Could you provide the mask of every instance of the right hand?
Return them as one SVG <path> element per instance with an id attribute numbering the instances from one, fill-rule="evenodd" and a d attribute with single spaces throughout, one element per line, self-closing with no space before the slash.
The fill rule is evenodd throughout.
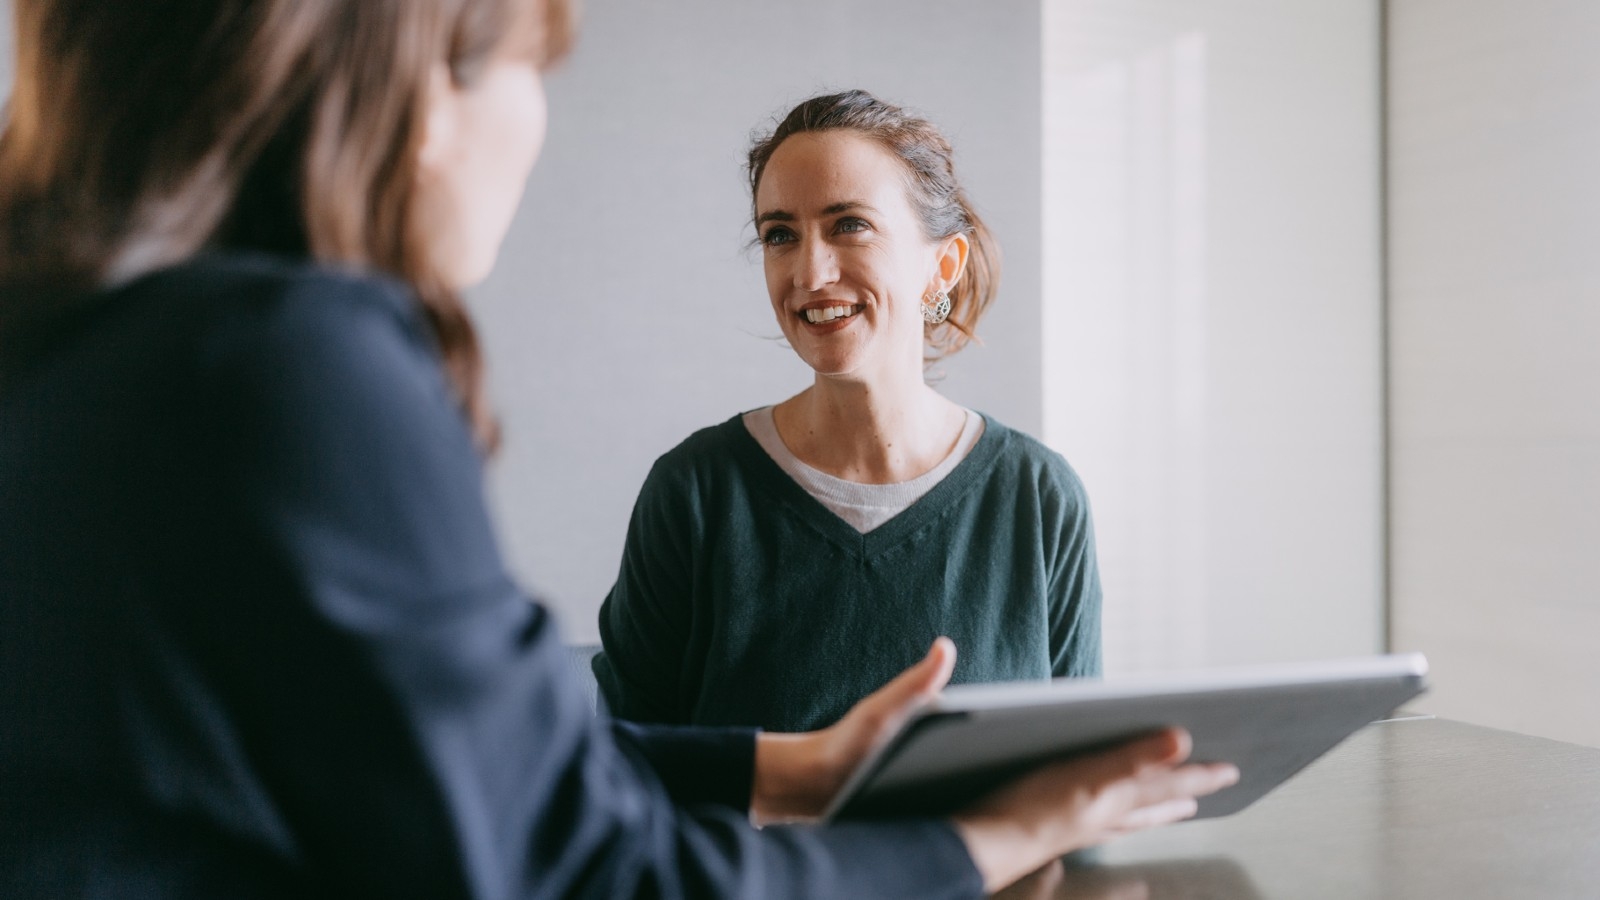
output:
<path id="1" fill-rule="evenodd" d="M 954 818 L 954 823 L 983 877 L 987 891 L 995 891 L 1069 852 L 1099 844 L 1128 833 L 1189 818 L 1197 809 L 1196 799 L 1238 782 L 1239 771 L 1229 763 L 1184 765 L 1193 745 L 1186 730 L 1169 729 L 1100 753 L 1048 765 L 998 790 Z"/>

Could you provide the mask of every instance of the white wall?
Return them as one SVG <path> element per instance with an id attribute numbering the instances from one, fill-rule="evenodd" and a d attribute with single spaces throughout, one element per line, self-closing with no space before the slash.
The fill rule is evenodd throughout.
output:
<path id="1" fill-rule="evenodd" d="M 809 383 L 810 372 L 778 340 L 756 255 L 745 252 L 749 206 L 740 168 L 751 132 L 820 90 L 861 87 L 924 111 L 950 134 L 970 194 L 997 234 L 1006 258 L 1001 298 L 979 331 L 987 342 L 950 361 L 942 387 L 951 396 L 1027 431 L 1039 431 L 1039 57 L 1037 0 L 971 3 L 942 0 L 647 3 L 589 0 L 576 54 L 550 82 L 550 141 L 494 277 L 474 299 L 487 335 L 493 383 L 509 441 L 494 469 L 493 492 L 508 553 L 526 582 L 545 592 L 564 617 L 569 638 L 594 640 L 596 608 L 616 575 L 627 517 L 650 463 L 692 431 L 794 393 Z"/>
<path id="2" fill-rule="evenodd" d="M 1045 237 L 1044 374 L 1046 438 L 1078 467 L 1094 499 L 1105 585 L 1106 665 L 1110 671 L 1357 655 L 1382 649 L 1383 572 L 1379 21 L 1377 0 L 1044 0 L 1044 135 Z"/>
<path id="3" fill-rule="evenodd" d="M 1396 647 L 1429 652 L 1437 685 L 1425 704 L 1440 715 L 1600 746 L 1600 428 L 1600 51 L 1600 6 L 1588 0 L 1390 0 L 1390 228 L 1394 422 L 1394 610 Z"/>

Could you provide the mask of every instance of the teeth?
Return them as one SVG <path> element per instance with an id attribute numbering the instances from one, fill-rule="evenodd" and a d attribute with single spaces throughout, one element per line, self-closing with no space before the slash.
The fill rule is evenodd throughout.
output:
<path id="1" fill-rule="evenodd" d="M 855 313 L 854 307 L 839 306 L 825 308 L 804 310 L 803 314 L 807 321 L 813 324 L 819 324 L 839 318 L 847 317 Z"/>

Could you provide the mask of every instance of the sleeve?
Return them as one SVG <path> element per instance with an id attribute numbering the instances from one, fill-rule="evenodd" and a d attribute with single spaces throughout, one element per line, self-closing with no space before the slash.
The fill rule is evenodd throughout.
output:
<path id="1" fill-rule="evenodd" d="M 614 720 L 611 724 L 615 741 L 632 748 L 661 780 L 675 802 L 686 804 L 711 802 L 748 813 L 754 776 L 756 729 L 654 726 Z"/>
<path id="2" fill-rule="evenodd" d="M 630 520 L 617 580 L 601 606 L 598 625 L 603 649 L 591 661 L 598 689 L 608 711 L 618 718 L 639 722 L 674 724 L 688 723 L 691 712 L 682 695 L 693 611 L 692 524 L 696 521 L 691 490 L 666 457 L 656 463 L 642 487 Z"/>
<path id="3" fill-rule="evenodd" d="M 1051 669 L 1053 677 L 1099 677 L 1102 673 L 1101 606 L 1102 599 L 1089 501 L 1080 479 L 1065 461 L 1057 458 L 1058 475 L 1047 488 L 1044 508 L 1046 515 L 1044 539 L 1050 562 L 1047 587 L 1049 608 Z"/>
<path id="4" fill-rule="evenodd" d="M 188 609 L 173 630 L 196 649 L 190 677 L 220 710 L 216 728 L 236 735 L 241 749 L 229 765 L 255 771 L 262 792 L 249 809 L 230 808 L 216 815 L 267 820 L 273 848 L 333 895 L 396 897 L 966 897 L 980 894 L 979 877 L 950 826 L 930 821 L 814 829 L 752 829 L 737 811 L 709 802 L 678 805 L 654 770 L 729 763 L 727 770 L 679 780 L 679 789 L 708 801 L 747 790 L 753 755 L 750 733 L 617 732 L 589 712 L 548 613 L 519 594 L 504 572 L 483 500 L 479 461 L 427 342 L 396 289 L 354 279 L 313 282 L 212 343 L 205 355 L 206 436 L 209 513 L 197 513 L 195 567 L 227 599 Z M 208 787 L 191 784 L 189 803 L 207 803 Z"/>

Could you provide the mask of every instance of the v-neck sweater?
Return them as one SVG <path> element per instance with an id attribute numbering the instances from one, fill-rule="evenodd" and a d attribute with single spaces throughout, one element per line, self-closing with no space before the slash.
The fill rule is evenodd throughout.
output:
<path id="1" fill-rule="evenodd" d="M 984 431 L 970 453 L 916 503 L 864 535 L 830 511 L 782 470 L 737 417 L 697 432 L 657 461 L 642 487 L 629 525 L 619 575 L 599 614 L 603 650 L 592 663 L 602 695 L 614 715 L 634 721 L 754 726 L 776 731 L 803 731 L 830 725 L 859 700 L 922 657 L 935 636 L 949 635 L 959 647 L 953 684 L 1099 675 L 1101 598 L 1088 501 L 1078 476 L 1058 453 L 986 416 Z"/>
<path id="2" fill-rule="evenodd" d="M 964 410 L 965 420 L 955 444 L 945 458 L 927 472 L 906 481 L 880 484 L 859 483 L 836 477 L 813 467 L 801 460 L 787 447 L 777 429 L 772 405 L 743 414 L 741 418 L 749 432 L 781 469 L 824 506 L 863 533 L 874 529 L 912 505 L 936 485 L 970 452 L 982 433 L 983 417 L 970 410 Z"/>

